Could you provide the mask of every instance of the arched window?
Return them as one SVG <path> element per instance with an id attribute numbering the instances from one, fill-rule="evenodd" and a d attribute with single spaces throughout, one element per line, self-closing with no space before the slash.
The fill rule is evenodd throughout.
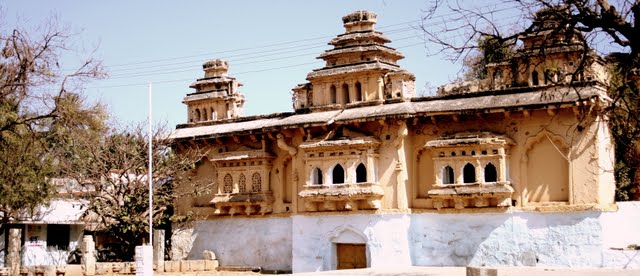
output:
<path id="1" fill-rule="evenodd" d="M 211 120 L 217 120 L 217 113 L 212 107 L 211 110 Z"/>
<path id="2" fill-rule="evenodd" d="M 484 182 L 497 182 L 497 172 L 496 167 L 491 163 L 489 163 L 485 166 L 484 171 Z"/>
<path id="3" fill-rule="evenodd" d="M 252 176 L 252 192 L 260 192 L 261 190 L 261 178 L 260 174 L 256 172 Z"/>
<path id="4" fill-rule="evenodd" d="M 356 82 L 355 87 L 355 100 L 358 101 L 362 101 L 364 100 L 362 94 L 362 90 L 360 82 Z"/>
<path id="5" fill-rule="evenodd" d="M 532 81 L 532 85 L 534 86 L 538 86 L 539 84 L 538 72 L 534 70 L 531 75 Z"/>
<path id="6" fill-rule="evenodd" d="M 204 108 L 202 109 L 203 121 L 205 121 L 209 120 L 208 115 L 207 108 Z"/>
<path id="7" fill-rule="evenodd" d="M 311 179 L 311 183 L 314 184 L 320 185 L 323 184 L 323 175 L 322 170 L 321 170 L 318 168 L 314 168 L 312 171 Z"/>
<path id="8" fill-rule="evenodd" d="M 454 184 L 454 171 L 452 167 L 450 166 L 445 166 L 442 173 L 443 174 L 442 177 L 443 184 Z"/>
<path id="9" fill-rule="evenodd" d="M 502 77 L 502 73 L 501 70 L 497 69 L 496 70 L 493 74 L 493 83 L 495 86 L 499 85 Z"/>
<path id="10" fill-rule="evenodd" d="M 337 164 L 333 169 L 332 174 L 333 184 L 343 184 L 345 181 L 345 173 L 343 167 L 339 164 Z"/>
<path id="11" fill-rule="evenodd" d="M 337 93 L 335 85 L 331 85 L 330 90 L 330 103 L 333 104 L 337 103 Z"/>
<path id="12" fill-rule="evenodd" d="M 246 191 L 246 179 L 245 175 L 241 173 L 239 177 L 238 188 L 240 193 L 245 193 Z"/>
<path id="13" fill-rule="evenodd" d="M 195 111 L 195 121 L 200 121 L 201 119 L 201 115 L 200 110 L 196 108 Z"/>
<path id="14" fill-rule="evenodd" d="M 342 103 L 345 104 L 350 102 L 349 88 L 347 84 L 345 82 L 342 86 Z"/>
<path id="15" fill-rule="evenodd" d="M 227 173 L 224 177 L 223 182 L 223 192 L 226 193 L 232 193 L 233 189 L 233 179 L 231 175 Z"/>
<path id="16" fill-rule="evenodd" d="M 356 183 L 360 183 L 367 182 L 367 173 L 365 165 L 361 163 L 357 166 L 356 171 Z"/>
<path id="17" fill-rule="evenodd" d="M 463 171 L 463 182 L 466 183 L 474 183 L 476 182 L 476 178 L 475 167 L 469 163 L 468 163 L 464 166 Z"/>
<path id="18" fill-rule="evenodd" d="M 548 84 L 552 82 L 552 75 L 550 70 L 549 69 L 545 69 L 547 70 L 544 70 L 544 84 Z"/>

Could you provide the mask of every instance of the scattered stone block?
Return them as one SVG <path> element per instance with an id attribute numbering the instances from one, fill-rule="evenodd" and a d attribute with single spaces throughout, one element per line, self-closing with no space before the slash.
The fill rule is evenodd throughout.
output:
<path id="1" fill-rule="evenodd" d="M 496 276 L 499 274 L 498 273 L 496 268 L 476 267 L 467 267 L 466 270 L 466 276 Z"/>
<path id="2" fill-rule="evenodd" d="M 180 272 L 181 270 L 181 265 L 180 267 L 181 261 L 165 261 L 164 266 L 165 272 Z"/>
<path id="3" fill-rule="evenodd" d="M 207 271 L 213 271 L 217 269 L 218 266 L 219 268 L 219 261 L 217 260 L 204 260 L 204 270 Z"/>
<path id="4" fill-rule="evenodd" d="M 191 271 L 200 272 L 205 270 L 205 261 L 203 260 L 191 260 L 190 263 L 190 267 Z"/>
<path id="5" fill-rule="evenodd" d="M 217 258 L 214 252 L 213 251 L 205 250 L 203 252 L 203 259 L 206 260 L 217 260 Z"/>
<path id="6" fill-rule="evenodd" d="M 112 273 L 112 266 L 114 266 L 110 263 L 96 263 L 96 274 L 101 275 L 108 274 Z"/>

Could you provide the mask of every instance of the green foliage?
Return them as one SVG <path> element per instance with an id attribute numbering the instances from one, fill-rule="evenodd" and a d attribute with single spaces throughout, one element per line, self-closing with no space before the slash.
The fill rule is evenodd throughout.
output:
<path id="1" fill-rule="evenodd" d="M 632 60 L 625 54 L 617 54 L 609 57 L 610 66 L 609 71 L 611 76 L 610 81 L 610 85 L 608 93 L 613 101 L 611 105 L 607 110 L 607 114 L 609 119 L 609 125 L 616 145 L 615 154 L 616 161 L 615 168 L 615 173 L 617 189 L 616 190 L 616 200 L 634 200 L 636 196 L 639 183 L 635 183 L 637 169 L 640 165 L 640 148 L 638 144 L 640 136 L 640 92 L 636 84 L 633 79 L 633 63 L 628 61 Z"/>
<path id="2" fill-rule="evenodd" d="M 50 179 L 59 175 L 61 165 L 67 162 L 75 153 L 72 143 L 76 138 L 101 129 L 105 116 L 101 105 L 90 106 L 84 103 L 79 93 L 70 89 L 69 84 L 79 91 L 88 79 L 102 76 L 99 63 L 87 60 L 77 71 L 64 75 L 58 65 L 58 57 L 65 48 L 65 42 L 69 37 L 62 32 L 52 23 L 41 28 L 43 32 L 31 36 L 23 30 L 0 30 L 0 109 L 0 225 L 14 219 L 25 219 L 31 216 L 35 208 L 47 203 L 56 190 Z"/>
<path id="3" fill-rule="evenodd" d="M 464 64 L 465 68 L 464 77 L 465 80 L 478 80 L 487 78 L 487 64 L 495 63 L 507 60 L 513 56 L 515 52 L 514 44 L 515 46 L 514 40 L 505 40 L 496 36 L 482 35 L 477 41 L 476 53 L 470 54 L 464 60 Z"/>

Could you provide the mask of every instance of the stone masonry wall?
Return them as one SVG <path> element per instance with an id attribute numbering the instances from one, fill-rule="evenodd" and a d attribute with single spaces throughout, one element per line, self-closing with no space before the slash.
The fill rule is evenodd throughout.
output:
<path id="1" fill-rule="evenodd" d="M 509 211 L 502 213 L 450 214 L 428 213 L 405 214 L 401 213 L 375 214 L 330 214 L 298 215 L 287 218 L 229 218 L 210 220 L 200 223 L 194 230 L 192 237 L 194 241 L 188 259 L 201 259 L 203 250 L 215 251 L 221 266 L 258 266 L 272 270 L 292 270 L 296 272 L 324 271 L 336 268 L 335 243 L 361 243 L 367 245 L 367 265 L 371 267 L 415 266 L 517 266 L 582 267 L 640 268 L 640 251 L 625 249 L 630 245 L 640 243 L 640 202 L 620 202 L 616 212 L 585 211 L 581 212 L 547 213 L 524 211 Z"/>

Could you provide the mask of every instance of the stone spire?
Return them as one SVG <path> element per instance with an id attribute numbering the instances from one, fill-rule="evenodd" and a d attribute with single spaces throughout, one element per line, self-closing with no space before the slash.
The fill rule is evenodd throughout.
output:
<path id="1" fill-rule="evenodd" d="M 238 117 L 242 115 L 242 108 L 245 100 L 238 88 L 243 85 L 233 77 L 228 76 L 228 65 L 227 61 L 216 59 L 205 62 L 202 66 L 204 71 L 204 78 L 197 79 L 195 83 L 191 84 L 189 88 L 193 88 L 197 91 L 188 95 L 182 100 L 188 107 L 188 122 L 191 123 L 220 120 L 234 118 Z"/>
<path id="2" fill-rule="evenodd" d="M 370 11 L 357 11 L 341 17 L 346 31 L 333 39 L 328 43 L 334 47 L 322 53 L 318 58 L 326 62 L 323 68 L 314 70 L 306 76 L 309 83 L 300 85 L 293 89 L 294 93 L 294 109 L 310 108 L 315 109 L 336 109 L 347 108 L 364 102 L 368 104 L 382 103 L 387 100 L 396 99 L 406 99 L 415 96 L 415 76 L 399 66 L 396 62 L 404 57 L 401 53 L 384 44 L 392 41 L 374 28 L 377 21 L 377 15 Z"/>

